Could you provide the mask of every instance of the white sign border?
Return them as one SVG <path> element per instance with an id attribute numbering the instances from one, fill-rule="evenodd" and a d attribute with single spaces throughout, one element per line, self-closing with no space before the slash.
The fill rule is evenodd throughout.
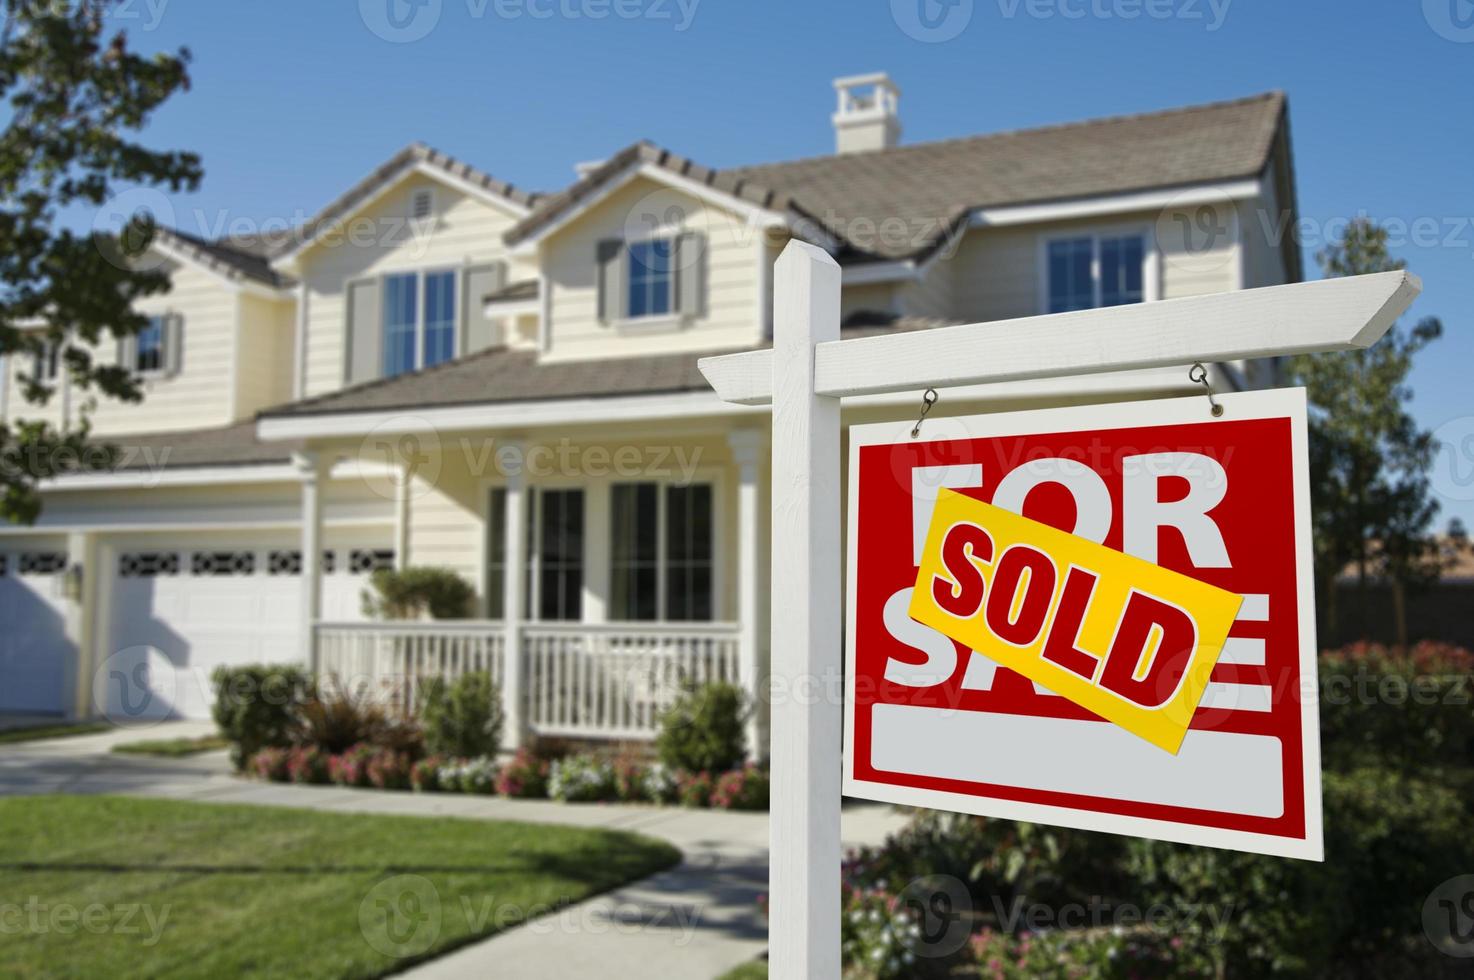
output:
<path id="1" fill-rule="evenodd" d="M 989 798 L 862 780 L 854 777 L 856 594 L 859 495 L 859 450 L 868 446 L 911 442 L 912 420 L 849 426 L 846 567 L 846 607 L 842 795 L 854 798 L 935 809 L 1315 861 L 1324 861 L 1319 722 L 1319 701 L 1308 463 L 1307 404 L 1303 387 L 1216 395 L 1225 413 L 1215 420 L 1204 396 L 1065 407 L 979 415 L 940 417 L 928 420 L 915 444 L 966 438 L 981 438 L 1288 417 L 1291 423 L 1292 485 L 1297 563 L 1297 607 L 1301 681 L 1298 694 L 1308 708 L 1302 712 L 1302 766 L 1306 837 L 1301 839 L 1042 804 Z M 928 439 L 926 428 L 946 427 L 946 437 Z"/>

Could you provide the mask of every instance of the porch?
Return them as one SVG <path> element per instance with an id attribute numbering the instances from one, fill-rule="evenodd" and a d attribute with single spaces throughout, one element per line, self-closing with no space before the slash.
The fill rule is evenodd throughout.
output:
<path id="1" fill-rule="evenodd" d="M 503 698 L 504 742 L 528 735 L 617 740 L 644 740 L 655 736 L 660 715 L 685 685 L 722 681 L 753 688 L 742 662 L 742 630 L 736 623 L 666 624 L 509 624 L 499 620 L 430 622 L 319 623 L 314 630 L 314 674 L 337 686 L 366 693 L 398 713 L 413 714 L 422 686 L 433 677 L 452 680 L 469 672 L 483 671 L 491 674 Z"/>

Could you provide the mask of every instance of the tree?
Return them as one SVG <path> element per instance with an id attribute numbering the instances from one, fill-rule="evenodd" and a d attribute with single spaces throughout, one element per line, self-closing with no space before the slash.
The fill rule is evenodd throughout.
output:
<path id="1" fill-rule="evenodd" d="M 46 405 L 63 377 L 80 399 L 102 395 L 128 401 L 141 400 L 140 388 L 125 367 L 95 356 L 109 338 L 131 337 L 148 324 L 132 304 L 169 288 L 167 274 L 138 261 L 156 232 L 151 214 L 135 214 L 116 234 L 76 233 L 61 224 L 64 209 L 100 209 L 123 186 L 165 187 L 174 192 L 196 189 L 203 171 L 195 153 L 152 150 L 131 139 L 174 92 L 188 88 L 188 51 L 143 56 L 130 50 L 125 32 L 110 30 L 108 19 L 114 0 L 0 0 L 0 92 L 9 118 L 0 137 L 0 356 L 8 363 L 57 363 L 56 380 L 34 369 L 10 392 L 13 418 L 18 395 L 31 405 Z M 112 449 L 92 444 L 85 405 L 77 422 L 0 422 L 0 516 L 12 523 L 31 523 L 40 512 L 37 481 L 79 468 L 110 465 Z"/>
<path id="2" fill-rule="evenodd" d="M 1420 429 L 1406 409 L 1413 396 L 1407 380 L 1415 355 L 1443 333 L 1439 320 L 1429 316 L 1406 332 L 1396 324 L 1370 349 L 1295 357 L 1289 365 L 1292 378 L 1307 388 L 1310 405 L 1310 453 L 1316 553 L 1327 633 L 1336 633 L 1336 580 L 1347 564 L 1356 566 L 1364 611 L 1368 579 L 1374 566 L 1392 583 L 1398 642 L 1406 646 L 1405 590 L 1437 579 L 1442 562 L 1428 529 L 1439 507 L 1431 497 L 1428 470 L 1437 447 L 1431 432 Z M 1340 239 L 1316 255 L 1327 278 L 1402 269 L 1404 263 L 1389 256 L 1386 231 L 1367 218 L 1351 221 Z"/>

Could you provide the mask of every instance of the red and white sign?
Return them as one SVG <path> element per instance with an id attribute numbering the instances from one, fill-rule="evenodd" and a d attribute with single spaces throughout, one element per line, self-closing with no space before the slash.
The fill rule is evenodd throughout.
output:
<path id="1" fill-rule="evenodd" d="M 1305 401 L 1300 389 L 1223 395 L 1224 415 L 1213 419 L 1205 397 L 929 420 L 914 440 L 910 422 L 851 427 L 844 793 L 855 797 L 1316 860 L 1323 858 Z M 944 487 L 1245 597 L 1179 751 L 1175 755 L 911 619 L 908 611 L 936 498 Z"/>

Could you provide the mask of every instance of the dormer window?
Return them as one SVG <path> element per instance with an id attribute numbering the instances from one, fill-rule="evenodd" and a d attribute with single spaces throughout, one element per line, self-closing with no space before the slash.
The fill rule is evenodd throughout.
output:
<path id="1" fill-rule="evenodd" d="M 39 352 L 33 355 L 33 378 L 38 381 L 47 382 L 55 380 L 59 372 L 60 354 L 60 344 L 55 341 L 47 341 Z"/>
<path id="2" fill-rule="evenodd" d="M 430 188 L 420 188 L 412 192 L 410 206 L 410 217 L 415 220 L 423 220 L 431 217 L 434 207 L 434 191 Z"/>
<path id="3" fill-rule="evenodd" d="M 456 313 L 456 274 L 454 269 L 421 273 L 413 272 L 386 276 L 383 281 L 382 376 L 389 377 L 448 361 L 455 356 Z"/>
<path id="4" fill-rule="evenodd" d="M 629 244 L 629 266 L 626 316 L 631 319 L 649 316 L 668 316 L 672 310 L 674 238 L 661 238 Z"/>
<path id="5" fill-rule="evenodd" d="M 1150 255 L 1145 235 L 1140 233 L 1081 235 L 1046 240 L 1044 249 L 1045 310 L 1054 313 L 1140 303 L 1155 298 L 1148 295 L 1147 272 Z"/>
<path id="6" fill-rule="evenodd" d="M 150 317 L 148 325 L 137 334 L 133 369 L 140 374 L 161 372 L 165 366 L 165 330 L 164 317 Z"/>

